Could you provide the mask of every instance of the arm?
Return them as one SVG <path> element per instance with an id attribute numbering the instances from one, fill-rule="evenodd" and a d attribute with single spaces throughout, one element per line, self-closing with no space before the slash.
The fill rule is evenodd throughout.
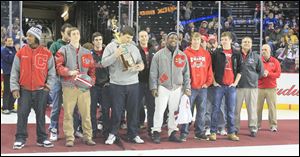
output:
<path id="1" fill-rule="evenodd" d="M 157 91 L 158 87 L 158 73 L 159 73 L 158 69 L 159 71 L 158 66 L 158 56 L 159 55 L 155 54 L 152 60 L 151 66 L 150 67 L 149 82 L 149 86 L 150 90 L 156 89 Z"/>
<path id="2" fill-rule="evenodd" d="M 65 58 L 66 53 L 65 53 L 63 48 L 62 48 L 56 53 L 55 58 L 55 62 L 57 70 L 58 75 L 65 76 L 69 76 L 69 70 L 70 72 L 69 68 L 65 67 L 64 64 L 65 66 L 65 61 L 64 56 Z"/>
<path id="3" fill-rule="evenodd" d="M 214 78 L 213 80 L 212 64 L 211 56 L 209 54 L 208 56 L 209 60 L 208 58 L 209 62 L 207 63 L 209 63 L 208 70 L 207 80 L 205 84 L 207 88 L 209 86 L 213 83 Z"/>
<path id="4" fill-rule="evenodd" d="M 55 68 L 54 59 L 53 55 L 51 55 L 48 61 L 48 74 L 46 86 L 48 87 L 48 85 L 51 90 L 55 82 L 56 78 L 56 73 Z"/>
<path id="5" fill-rule="evenodd" d="M 14 58 L 14 59 L 11 71 L 10 82 L 10 89 L 12 92 L 15 91 L 19 91 L 20 89 L 19 78 L 20 80 L 20 61 L 18 55 Z"/>
<path id="6" fill-rule="evenodd" d="M 191 90 L 191 86 L 190 83 L 191 85 L 190 74 L 189 65 L 188 60 L 185 54 L 185 66 L 183 70 L 183 84 L 184 90 Z"/>
<path id="7" fill-rule="evenodd" d="M 257 55 L 258 59 L 258 63 L 256 69 L 257 73 L 259 74 L 259 78 L 263 77 L 264 71 L 264 69 L 262 61 L 260 57 L 258 56 L 260 55 Z"/>
<path id="8" fill-rule="evenodd" d="M 103 67 L 107 67 L 113 64 L 121 54 L 121 49 L 119 48 L 117 49 L 115 53 L 114 53 L 112 49 L 112 45 L 110 45 L 106 47 L 103 53 L 103 54 L 102 58 L 101 63 Z"/>
<path id="9" fill-rule="evenodd" d="M 276 60 L 275 63 L 275 71 L 273 72 L 274 71 L 269 71 L 268 76 L 268 77 L 273 78 L 279 78 L 281 73 L 281 67 L 279 61 Z"/>
<path id="10" fill-rule="evenodd" d="M 232 86 L 236 87 L 241 77 L 242 73 L 242 57 L 240 53 L 239 54 L 237 58 L 237 75 L 233 84 L 229 85 Z"/>
<path id="11" fill-rule="evenodd" d="M 96 68 L 94 65 L 95 64 L 91 64 L 90 68 L 89 66 L 88 74 L 92 79 L 93 80 L 93 84 L 95 84 L 96 80 L 96 74 L 95 76 Z M 93 57 L 92 59 L 93 61 L 91 62 L 94 62 Z"/>

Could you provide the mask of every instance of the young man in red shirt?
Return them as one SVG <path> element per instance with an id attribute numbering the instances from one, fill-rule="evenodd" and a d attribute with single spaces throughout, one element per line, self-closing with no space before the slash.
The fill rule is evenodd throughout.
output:
<path id="1" fill-rule="evenodd" d="M 263 108 L 265 99 L 266 99 L 268 105 L 269 111 L 269 120 L 270 130 L 273 132 L 277 132 L 277 116 L 276 105 L 276 101 L 277 93 L 276 95 L 277 82 L 277 78 L 279 78 L 281 73 L 281 69 L 279 61 L 275 58 L 271 56 L 271 50 L 270 45 L 266 44 L 262 46 L 262 60 L 264 68 L 264 73 L 262 78 L 258 80 L 258 98 L 257 102 L 258 106 L 257 105 L 258 111 L 257 109 L 258 119 L 257 125 L 259 129 L 261 127 L 262 115 Z"/>
<path id="2" fill-rule="evenodd" d="M 191 91 L 190 101 L 192 114 L 195 106 L 195 100 L 197 109 L 195 125 L 195 138 L 200 139 L 207 139 L 205 132 L 205 118 L 206 108 L 207 92 L 207 88 L 212 84 L 213 80 L 212 65 L 210 53 L 201 47 L 200 48 L 201 38 L 201 34 L 197 32 L 192 34 L 191 41 L 191 46 L 184 51 L 188 59 L 190 71 L 191 85 L 192 90 Z M 186 138 L 189 132 L 188 127 L 189 129 L 189 124 L 182 124 L 181 127 L 181 135 L 180 137 L 182 141 L 186 141 Z"/>
<path id="3" fill-rule="evenodd" d="M 212 142 L 216 140 L 217 125 L 219 117 L 218 115 L 220 111 L 221 102 L 223 97 L 225 96 L 225 106 L 227 109 L 227 123 L 228 139 L 234 141 L 239 141 L 239 137 L 235 135 L 236 130 L 235 127 L 235 118 L 236 96 L 236 87 L 241 77 L 242 66 L 242 57 L 240 53 L 233 49 L 231 45 L 232 41 L 231 32 L 224 32 L 221 36 L 221 44 L 222 46 L 218 48 L 213 52 L 212 57 L 212 63 L 214 75 L 214 81 L 213 83 L 215 87 L 215 97 L 213 105 L 211 127 L 211 134 L 209 138 Z"/>

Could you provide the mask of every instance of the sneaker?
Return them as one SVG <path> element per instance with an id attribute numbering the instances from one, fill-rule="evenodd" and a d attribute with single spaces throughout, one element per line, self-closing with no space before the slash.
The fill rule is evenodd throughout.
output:
<path id="1" fill-rule="evenodd" d="M 115 142 L 116 138 L 116 136 L 115 135 L 110 133 L 106 141 L 105 140 L 105 144 L 110 145 L 111 145 Z"/>
<path id="2" fill-rule="evenodd" d="M 211 134 L 210 131 L 209 127 L 208 129 L 206 129 L 205 135 L 208 136 Z"/>
<path id="3" fill-rule="evenodd" d="M 227 136 L 229 140 L 235 141 L 239 141 L 239 137 L 237 136 L 233 133 L 234 134 L 228 134 L 228 136 Z"/>
<path id="4" fill-rule="evenodd" d="M 25 145 L 25 143 L 16 141 L 15 143 L 14 141 L 13 149 L 16 149 L 14 150 L 18 149 L 22 149 Z"/>
<path id="5" fill-rule="evenodd" d="M 66 141 L 66 142 L 65 146 L 68 147 L 73 147 L 74 145 L 74 141 L 69 140 L 71 141 Z"/>
<path id="6" fill-rule="evenodd" d="M 161 143 L 160 142 L 160 133 L 156 131 L 154 131 L 152 137 L 152 141 L 157 144 Z"/>
<path id="7" fill-rule="evenodd" d="M 126 123 L 122 123 L 120 127 L 122 127 L 120 128 L 124 130 L 128 128 L 127 127 Z"/>
<path id="8" fill-rule="evenodd" d="M 83 138 L 83 134 L 79 131 L 76 131 L 74 135 L 75 137 L 79 138 Z"/>
<path id="9" fill-rule="evenodd" d="M 182 141 L 182 140 L 176 137 L 176 131 L 173 131 L 169 137 L 168 140 L 172 142 L 176 142 L 181 143 Z"/>
<path id="10" fill-rule="evenodd" d="M 254 132 L 254 131 L 250 133 L 251 138 L 252 137 L 256 137 L 257 136 L 257 132 Z"/>
<path id="11" fill-rule="evenodd" d="M 83 140 L 84 143 L 89 146 L 93 146 L 97 144 L 92 140 L 90 139 L 88 140 Z"/>
<path id="12" fill-rule="evenodd" d="M 134 137 L 136 138 L 131 139 L 132 142 L 138 144 L 143 144 L 145 142 L 138 136 Z"/>
<path id="13" fill-rule="evenodd" d="M 185 142 L 187 140 L 187 136 L 189 135 L 182 133 L 181 133 L 179 138 L 180 138 L 181 141 Z"/>
<path id="14" fill-rule="evenodd" d="M 54 147 L 54 144 L 52 143 L 48 140 L 44 140 L 42 143 L 38 142 L 37 143 L 38 146 L 48 148 Z"/>
<path id="15" fill-rule="evenodd" d="M 12 111 L 5 109 L 7 110 L 3 110 L 2 113 L 5 114 L 10 114 L 11 112 Z"/>
<path id="16" fill-rule="evenodd" d="M 50 136 L 49 140 L 52 142 L 59 140 L 58 139 L 58 134 L 56 133 L 50 132 Z"/>
<path id="17" fill-rule="evenodd" d="M 277 132 L 278 131 L 276 127 L 274 126 L 272 126 L 270 130 L 272 131 L 270 132 Z"/>
<path id="18" fill-rule="evenodd" d="M 208 136 L 204 134 L 196 134 L 194 138 L 200 140 L 209 140 Z"/>
<path id="19" fill-rule="evenodd" d="M 10 110 L 11 113 L 17 113 L 17 110 L 15 109 Z"/>
<path id="20" fill-rule="evenodd" d="M 216 133 L 212 133 L 209 137 L 209 140 L 212 141 L 216 141 L 217 137 L 216 138 Z"/>
<path id="21" fill-rule="evenodd" d="M 220 131 L 220 135 L 225 136 L 227 135 L 227 133 L 225 129 L 223 129 Z"/>

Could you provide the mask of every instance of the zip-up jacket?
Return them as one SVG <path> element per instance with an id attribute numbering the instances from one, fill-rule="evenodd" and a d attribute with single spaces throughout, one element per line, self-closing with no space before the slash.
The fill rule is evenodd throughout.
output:
<path id="1" fill-rule="evenodd" d="M 7 47 L 7 46 L 2 49 L 1 50 L 1 59 L 2 63 L 0 64 L 2 64 L 3 74 L 10 74 L 15 55 L 16 55 L 16 51 L 15 47 Z"/>
<path id="2" fill-rule="evenodd" d="M 75 70 L 79 70 L 80 73 L 88 74 L 92 79 L 94 84 L 96 79 L 95 74 L 95 69 L 93 57 L 90 51 L 86 49 L 81 46 L 77 49 L 70 44 L 69 44 L 60 48 L 56 54 L 55 58 L 57 71 L 58 75 L 62 76 L 61 82 L 63 87 L 76 87 L 74 83 L 74 77 L 76 76 L 71 76 L 69 75 L 69 71 Z"/>
<path id="3" fill-rule="evenodd" d="M 99 86 L 103 86 L 104 84 L 109 82 L 109 73 L 108 68 L 100 67 L 96 67 L 96 73 L 95 71 L 96 78 L 95 85 Z M 92 51 L 92 55 L 95 63 L 100 64 L 101 64 L 101 60 L 103 55 L 103 51 L 104 49 L 103 47 L 102 54 L 97 54 L 95 50 L 90 50 Z"/>
<path id="4" fill-rule="evenodd" d="M 183 86 L 183 90 L 190 89 L 191 89 L 190 80 L 190 75 L 187 57 L 183 52 L 178 49 L 176 49 L 172 57 L 172 53 L 168 48 L 164 48 L 160 50 L 154 55 L 154 56 L 152 60 L 150 71 L 150 75 L 149 84 L 150 90 L 157 89 L 159 85 L 163 86 L 168 89 L 170 90 L 174 90 L 180 87 L 181 86 Z"/>
<path id="5" fill-rule="evenodd" d="M 138 48 L 139 49 L 144 65 L 145 68 L 141 71 L 139 73 L 139 82 L 141 82 L 148 83 L 149 81 L 150 66 L 151 64 L 152 59 L 155 53 L 155 48 L 151 46 L 149 45 L 151 44 L 148 44 L 149 58 L 149 64 L 147 61 L 146 55 L 143 49 L 140 45 L 139 43 Z"/>
<path id="6" fill-rule="evenodd" d="M 245 60 L 243 61 L 242 66 L 242 71 L 243 75 L 242 75 L 237 87 L 238 88 L 257 88 L 258 86 L 258 79 L 262 77 L 263 75 L 264 70 L 262 62 L 259 55 L 254 51 L 250 51 L 247 55 Z"/>
<path id="7" fill-rule="evenodd" d="M 27 90 L 33 91 L 42 89 L 46 87 L 46 83 L 50 90 L 54 83 L 56 78 L 55 67 L 53 56 L 47 48 L 40 46 L 34 49 L 30 48 L 30 46 L 26 45 L 18 51 L 14 59 L 11 73 L 10 84 L 11 91 L 20 90 L 21 87 Z"/>
<path id="8" fill-rule="evenodd" d="M 262 56 L 262 58 L 264 69 L 268 71 L 269 72 L 267 77 L 262 77 L 262 78 L 258 80 L 258 88 L 276 88 L 277 86 L 277 78 L 279 78 L 281 73 L 281 69 L 279 61 L 275 58 L 271 56 L 269 60 L 267 62 Z"/>
<path id="9" fill-rule="evenodd" d="M 218 47 L 212 54 L 212 68 L 213 66 L 214 77 L 217 83 L 221 85 L 224 85 L 223 81 L 223 77 L 226 63 L 226 57 L 224 52 L 223 51 L 222 47 Z M 242 76 L 242 58 L 241 53 L 232 48 L 232 54 L 231 58 L 232 62 L 232 67 L 234 75 L 234 80 L 239 72 Z"/>

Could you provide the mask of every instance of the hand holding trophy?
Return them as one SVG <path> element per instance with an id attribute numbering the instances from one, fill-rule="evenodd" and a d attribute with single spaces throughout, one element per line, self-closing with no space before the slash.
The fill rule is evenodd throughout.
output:
<path id="1" fill-rule="evenodd" d="M 125 44 L 121 42 L 120 36 L 120 32 L 118 32 L 117 21 L 116 19 L 112 19 L 112 31 L 114 32 L 113 35 L 118 44 L 120 45 L 115 54 L 117 58 L 118 57 L 120 56 L 120 57 L 124 67 L 123 71 L 127 71 L 130 68 L 135 66 L 135 63 L 133 58 L 131 54 L 128 50 L 128 44 Z"/>

